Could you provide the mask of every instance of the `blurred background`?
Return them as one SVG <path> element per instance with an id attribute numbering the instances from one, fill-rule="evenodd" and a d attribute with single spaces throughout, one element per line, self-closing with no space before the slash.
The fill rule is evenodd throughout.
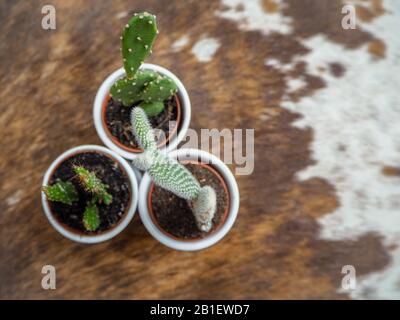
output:
<path id="1" fill-rule="evenodd" d="M 400 100 L 398 95 L 400 55 L 400 2 L 395 0 L 224 0 L 197 1 L 169 0 L 130 1 L 60 0 L 42 1 L 2 0 L 0 4 L 0 134 L 0 298 L 33 299 L 41 298 L 200 299 L 400 299 Z M 241 194 L 241 206 L 236 224 L 226 238 L 214 247 L 195 253 L 177 252 L 162 246 L 147 233 L 137 216 L 122 234 L 107 243 L 91 246 L 76 244 L 62 237 L 50 225 L 41 210 L 40 187 L 44 171 L 61 152 L 80 144 L 101 144 L 93 126 L 92 105 L 97 89 L 106 76 L 121 66 L 119 38 L 122 28 L 134 13 L 141 11 L 156 13 L 160 32 L 148 62 L 158 64 L 172 70 L 186 86 L 192 102 L 192 128 L 198 131 L 202 128 L 255 129 L 255 171 L 250 175 L 237 177 Z M 41 289 L 42 265 L 53 264 L 57 271 L 57 290 Z M 53 5 L 56 10 L 56 30 L 42 29 L 43 5 Z M 356 273 L 356 287 L 342 286 L 346 266 L 353 266 Z M 356 15 L 355 29 L 345 29 L 350 8 L 345 5 L 351 5 Z"/>

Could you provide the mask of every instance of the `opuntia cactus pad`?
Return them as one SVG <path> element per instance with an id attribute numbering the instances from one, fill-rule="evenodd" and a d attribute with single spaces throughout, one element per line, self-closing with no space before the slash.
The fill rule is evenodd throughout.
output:
<path id="1" fill-rule="evenodd" d="M 110 91 L 111 97 L 122 103 L 124 106 L 128 107 L 135 103 L 141 105 L 148 116 L 155 116 L 164 110 L 163 102 L 171 97 L 177 90 L 177 86 L 172 80 L 153 71 L 145 70 L 139 70 L 140 66 L 152 51 L 152 47 L 158 32 L 156 22 L 156 16 L 145 12 L 135 14 L 133 18 L 125 25 L 121 38 L 121 49 L 124 67 L 126 75 L 123 79 L 118 80 L 113 86 Z"/>

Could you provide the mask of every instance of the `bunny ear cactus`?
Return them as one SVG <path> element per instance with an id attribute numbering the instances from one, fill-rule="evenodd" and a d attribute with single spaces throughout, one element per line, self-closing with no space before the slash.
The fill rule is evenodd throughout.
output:
<path id="1" fill-rule="evenodd" d="M 212 225 L 212 220 L 216 211 L 216 194 L 213 188 L 209 186 L 201 187 L 199 183 L 191 173 L 183 165 L 159 152 L 155 146 L 155 141 L 153 131 L 145 112 L 140 108 L 133 108 L 131 118 L 133 132 L 139 144 L 145 151 L 139 156 L 133 160 L 133 164 L 140 169 L 147 171 L 153 179 L 154 183 L 165 189 L 170 191 L 179 197 L 186 199 L 194 215 L 198 228 L 205 232 L 211 231 Z"/>
<path id="2" fill-rule="evenodd" d="M 144 60 L 150 55 L 153 44 L 158 33 L 155 16 L 146 12 L 135 15 L 125 27 L 121 38 L 122 44 L 121 49 L 126 77 L 117 81 L 112 87 L 110 91 L 111 97 L 122 103 L 126 108 L 134 104 L 139 104 L 148 116 L 155 116 L 162 112 L 164 108 L 164 101 L 170 98 L 177 90 L 177 86 L 172 80 L 153 71 L 147 70 L 143 71 L 139 69 Z"/>
<path id="3" fill-rule="evenodd" d="M 111 87 L 110 92 L 111 96 L 120 102 L 125 106 L 129 106 L 136 102 L 141 100 L 141 93 L 150 82 L 157 79 L 158 75 L 156 72 L 149 70 L 145 70 L 143 71 L 139 70 L 136 75 L 132 79 L 124 78 L 119 80 Z"/>
<path id="4" fill-rule="evenodd" d="M 150 55 L 152 47 L 158 32 L 156 22 L 156 17 L 146 12 L 135 15 L 125 27 L 121 38 L 122 46 L 122 53 L 124 65 L 128 80 L 134 78 L 138 69 L 145 59 Z"/>

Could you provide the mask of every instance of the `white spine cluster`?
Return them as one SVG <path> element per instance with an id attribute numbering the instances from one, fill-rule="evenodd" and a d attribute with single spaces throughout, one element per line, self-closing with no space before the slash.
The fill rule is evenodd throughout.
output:
<path id="1" fill-rule="evenodd" d="M 187 200 L 189 205 L 193 212 L 198 228 L 205 232 L 211 231 L 212 225 L 212 220 L 216 211 L 216 194 L 213 188 L 209 186 L 201 187 L 199 183 L 187 168 L 178 162 L 160 153 L 156 148 L 156 144 L 153 131 L 144 110 L 139 107 L 135 107 L 132 112 L 131 119 L 133 132 L 140 147 L 145 151 L 131 163 L 141 170 L 148 171 L 155 184 L 169 191 L 182 198 Z"/>

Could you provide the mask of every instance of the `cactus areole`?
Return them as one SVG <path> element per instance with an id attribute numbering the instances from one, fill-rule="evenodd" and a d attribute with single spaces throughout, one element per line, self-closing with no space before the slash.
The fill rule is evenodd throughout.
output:
<path id="1" fill-rule="evenodd" d="M 140 69 L 141 65 L 152 52 L 152 48 L 158 33 L 156 17 L 150 13 L 144 12 L 135 14 L 131 19 L 123 28 L 121 39 L 121 50 L 123 65 L 125 72 L 125 76 L 115 82 L 110 89 L 110 96 L 106 102 L 103 120 L 110 133 L 110 138 L 117 141 L 117 145 L 129 151 L 135 150 L 138 152 L 135 140 L 130 136 L 129 129 L 130 124 L 125 115 L 130 113 L 133 108 L 141 107 L 151 119 L 153 126 L 163 131 L 166 137 L 172 136 L 174 132 L 178 128 L 180 117 L 180 110 L 179 99 L 177 94 L 178 88 L 174 81 L 167 76 L 152 70 L 146 70 Z"/>
<path id="2" fill-rule="evenodd" d="M 116 226 L 126 213 L 126 209 L 129 208 L 131 197 L 131 191 L 127 174 L 123 168 L 111 157 L 101 153 L 92 151 L 75 154 L 67 158 L 56 167 L 52 173 L 48 185 L 43 187 L 43 191 L 46 197 L 54 217 L 68 229 L 74 233 L 83 234 L 99 234 Z"/>

